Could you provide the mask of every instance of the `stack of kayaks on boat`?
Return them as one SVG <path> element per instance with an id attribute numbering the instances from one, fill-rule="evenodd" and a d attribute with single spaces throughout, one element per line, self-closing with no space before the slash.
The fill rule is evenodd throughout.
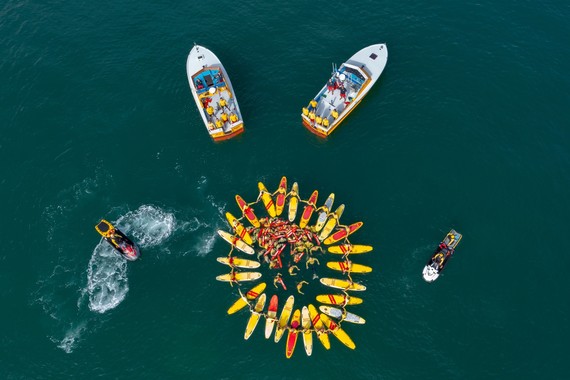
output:
<path id="1" fill-rule="evenodd" d="M 279 236 L 270 235 L 274 241 L 267 241 L 261 231 L 269 225 L 282 226 L 276 228 L 290 238 L 300 231 L 308 231 L 318 244 L 328 245 L 327 251 L 332 259 L 326 263 L 326 267 L 338 275 L 320 278 L 320 284 L 339 291 L 335 293 L 324 292 L 315 298 L 321 304 L 317 307 L 311 304 L 295 307 L 295 297 L 290 294 L 283 304 L 279 313 L 280 300 L 277 294 L 270 296 L 265 294 L 266 282 L 256 285 L 240 296 L 228 310 L 229 315 L 247 307 L 250 313 L 244 334 L 246 340 L 250 338 L 262 317 L 265 321 L 265 336 L 268 340 L 275 330 L 274 341 L 278 342 L 285 336 L 286 358 L 292 357 L 300 335 L 307 355 L 313 355 L 313 332 L 326 350 L 330 348 L 329 334 L 333 335 L 349 349 L 357 347 L 344 329 L 343 323 L 364 324 L 366 319 L 350 311 L 346 307 L 362 304 L 363 300 L 348 293 L 367 290 L 365 285 L 353 280 L 353 276 L 372 272 L 372 267 L 352 261 L 353 255 L 359 255 L 372 251 L 373 246 L 350 243 L 349 237 L 364 225 L 360 222 L 344 225 L 339 222 L 346 206 L 342 205 L 333 210 L 335 194 L 331 193 L 322 205 L 318 206 L 318 190 L 313 191 L 307 200 L 301 199 L 298 184 L 294 183 L 288 193 L 287 179 L 283 176 L 276 191 L 271 193 L 262 182 L 258 183 L 259 196 L 256 201 L 249 203 L 236 194 L 236 201 L 242 214 L 239 218 L 227 211 L 226 218 L 233 232 L 219 230 L 218 234 L 232 246 L 227 257 L 218 257 L 217 261 L 230 267 L 232 272 L 215 277 L 220 281 L 230 282 L 241 287 L 242 283 L 262 278 L 262 272 L 250 271 L 261 267 L 260 259 L 264 251 L 255 252 L 256 243 L 261 248 L 274 245 Z M 269 217 L 258 218 L 254 208 L 259 202 Z M 283 250 L 274 248 L 275 256 L 281 255 Z M 242 258 L 235 255 L 240 253 L 248 255 Z M 299 225 L 294 223 L 299 216 Z M 298 212 L 301 203 L 304 207 Z"/>

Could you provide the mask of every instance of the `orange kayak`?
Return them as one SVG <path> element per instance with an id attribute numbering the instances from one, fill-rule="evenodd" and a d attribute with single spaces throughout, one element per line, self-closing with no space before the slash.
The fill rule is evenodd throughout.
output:
<path id="1" fill-rule="evenodd" d="M 238 195 L 236 195 L 235 199 L 240 209 L 245 216 L 254 227 L 259 228 L 260 226 L 259 220 L 257 218 L 251 207 L 249 207 L 245 201 Z"/>
<path id="2" fill-rule="evenodd" d="M 291 322 L 291 326 L 292 330 L 289 331 L 286 343 L 286 357 L 289 358 L 292 356 L 296 345 L 301 321 L 301 314 L 299 309 L 296 309 L 293 315 L 293 318 Z"/>
<path id="3" fill-rule="evenodd" d="M 325 238 L 324 244 L 328 245 L 333 244 L 347 237 L 362 227 L 363 223 L 364 222 L 357 222 L 350 225 L 346 228 L 344 228 L 336 232 L 330 236 L 326 239 Z"/>
<path id="4" fill-rule="evenodd" d="M 315 208 L 318 196 L 318 192 L 316 189 L 312 194 L 308 201 L 310 203 L 309 204 L 305 206 L 299 225 L 300 228 L 305 228 L 308 223 L 310 219 Z"/>

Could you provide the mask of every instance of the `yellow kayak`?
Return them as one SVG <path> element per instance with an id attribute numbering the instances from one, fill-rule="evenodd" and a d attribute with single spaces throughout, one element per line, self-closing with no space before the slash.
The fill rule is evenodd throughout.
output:
<path id="1" fill-rule="evenodd" d="M 261 198 L 270 217 L 272 218 L 276 216 L 276 214 L 275 205 L 270 193 L 269 193 L 267 189 L 262 182 L 258 182 L 258 188 L 261 193 Z"/>
<path id="2" fill-rule="evenodd" d="M 311 320 L 307 306 L 303 306 L 301 313 L 302 317 L 303 338 L 304 346 L 307 356 L 311 356 L 313 347 L 313 343 L 312 332 L 310 331 L 311 327 Z"/>
<path id="3" fill-rule="evenodd" d="M 348 335 L 341 329 L 339 325 L 338 325 L 327 316 L 321 312 L 320 318 L 324 324 L 339 340 L 342 343 L 346 346 L 351 349 L 355 349 L 356 345 Z"/>
<path id="4" fill-rule="evenodd" d="M 345 206 L 346 205 L 342 204 L 336 210 L 333 215 L 330 216 L 326 222 L 323 228 L 318 237 L 320 241 L 322 241 L 326 239 L 332 232 L 338 223 L 338 221 L 342 215 L 344 210 Z"/>
<path id="5" fill-rule="evenodd" d="M 279 216 L 281 215 L 284 208 L 287 190 L 287 180 L 285 176 L 283 176 L 280 182 L 279 186 L 277 190 L 277 194 L 275 203 L 276 215 Z"/>
<path id="6" fill-rule="evenodd" d="M 241 251 L 247 254 L 253 255 L 255 252 L 253 248 L 242 240 L 236 236 L 233 235 L 227 232 L 222 230 L 217 230 L 218 234 L 225 240 L 230 244 L 234 246 Z"/>
<path id="7" fill-rule="evenodd" d="M 226 213 L 225 215 L 230 225 L 233 229 L 236 235 L 243 240 L 246 244 L 251 245 L 253 244 L 253 241 L 250 235 L 247 230 L 242 223 L 235 218 L 231 213 L 227 212 Z"/>
<path id="8" fill-rule="evenodd" d="M 252 312 L 247 324 L 244 336 L 245 340 L 249 339 L 257 325 L 260 318 L 260 313 L 262 313 L 266 300 L 266 295 L 264 292 L 259 298 L 256 304 L 253 312 Z"/>
<path id="9" fill-rule="evenodd" d="M 350 261 L 346 262 L 345 260 L 340 262 L 328 262 L 327 267 L 334 270 L 340 271 L 344 273 L 346 272 L 359 273 L 369 273 L 373 271 L 371 267 L 359 264 L 355 264 Z"/>
<path id="10" fill-rule="evenodd" d="M 344 244 L 340 244 L 342 245 L 328 247 L 328 252 L 335 254 L 360 254 L 369 252 L 373 250 L 373 247 L 368 245 L 360 245 Z"/>
<path id="11" fill-rule="evenodd" d="M 298 193 L 299 191 L 297 182 L 295 182 L 292 186 L 291 193 L 290 191 L 289 198 L 288 219 L 291 224 L 295 220 L 297 212 L 299 202 Z"/>
<path id="12" fill-rule="evenodd" d="M 304 208 L 299 225 L 300 228 L 305 228 L 310 220 L 314 210 L 315 210 L 318 197 L 318 192 L 316 189 L 311 195 L 306 206 Z"/>
<path id="13" fill-rule="evenodd" d="M 250 269 L 254 269 L 260 267 L 260 263 L 256 261 L 244 259 L 242 259 L 231 256 L 232 257 L 219 257 L 218 256 L 217 261 L 223 264 L 228 265 L 232 267 L 246 268 Z"/>
<path id="14" fill-rule="evenodd" d="M 261 273 L 257 272 L 237 272 L 239 273 L 234 273 L 233 279 L 231 273 L 220 275 L 216 277 L 216 280 L 224 282 L 238 282 L 253 281 L 258 279 L 262 277 Z"/>
<path id="15" fill-rule="evenodd" d="M 274 339 L 275 343 L 279 342 L 287 326 L 290 317 L 292 312 L 294 301 L 294 295 L 290 295 L 286 301 L 280 316 L 277 327 L 275 333 L 275 337 Z"/>
<path id="16" fill-rule="evenodd" d="M 326 328 L 320 318 L 320 315 L 312 304 L 308 304 L 308 309 L 312 324 L 316 330 L 317 337 L 326 349 L 330 349 L 330 342 L 328 334 L 326 331 Z"/>
<path id="17" fill-rule="evenodd" d="M 229 315 L 233 314 L 240 310 L 249 304 L 249 301 L 256 298 L 264 291 L 266 287 L 266 283 L 260 283 L 254 287 L 246 293 L 245 298 L 241 297 L 235 302 L 230 307 L 227 311 Z"/>
<path id="18" fill-rule="evenodd" d="M 360 291 L 364 291 L 366 290 L 366 286 L 356 283 L 352 283 L 352 284 L 348 281 L 339 279 L 327 278 L 322 278 L 321 277 L 320 282 L 324 285 L 334 288 L 346 290 Z"/>
<path id="19" fill-rule="evenodd" d="M 316 298 L 317 301 L 324 304 L 337 305 L 343 305 L 346 301 L 346 305 L 355 305 L 363 303 L 363 299 L 356 297 L 351 296 L 347 296 L 343 294 L 335 294 L 337 295 L 329 294 L 324 294 L 322 295 L 317 295 Z"/>
<path id="20" fill-rule="evenodd" d="M 291 321 L 291 325 L 288 334 L 286 342 L 286 357 L 291 358 L 295 349 L 297 341 L 301 326 L 301 314 L 298 308 L 293 314 L 293 317 Z"/>
<path id="21" fill-rule="evenodd" d="M 326 200 L 325 203 L 322 207 L 322 211 L 320 211 L 318 217 L 317 221 L 315 225 L 315 230 L 316 232 L 320 231 L 323 227 L 328 217 L 332 207 L 334 200 L 335 196 L 332 192 Z"/>

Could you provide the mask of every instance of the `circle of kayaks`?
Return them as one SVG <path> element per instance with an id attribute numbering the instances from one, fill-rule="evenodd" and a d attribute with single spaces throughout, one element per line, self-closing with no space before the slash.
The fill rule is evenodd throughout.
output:
<path id="1" fill-rule="evenodd" d="M 348 238 L 364 225 L 362 221 L 346 225 L 339 223 L 346 206 L 342 204 L 333 211 L 335 194 L 331 193 L 322 205 L 317 205 L 319 191 L 314 190 L 308 199 L 301 198 L 298 185 L 295 181 L 288 193 L 286 176 L 282 178 L 276 191 L 272 194 L 262 182 L 258 182 L 259 196 L 255 202 L 248 203 L 238 194 L 235 198 L 242 217 L 237 217 L 229 212 L 224 213 L 232 232 L 217 230 L 218 235 L 231 245 L 231 250 L 227 257 L 216 257 L 217 262 L 231 267 L 230 273 L 220 275 L 215 278 L 220 281 L 238 284 L 240 296 L 227 310 L 228 315 L 234 314 L 247 307 L 250 313 L 244 333 L 244 339 L 248 340 L 252 335 L 261 318 L 265 319 L 264 337 L 269 340 L 273 334 L 276 344 L 285 336 L 285 355 L 288 359 L 293 356 L 300 334 L 307 355 L 311 356 L 313 352 L 313 332 L 326 351 L 331 348 L 330 335 L 335 336 L 339 342 L 350 349 L 355 349 L 356 345 L 341 325 L 345 322 L 356 324 L 364 324 L 366 319 L 346 310 L 347 306 L 363 304 L 363 299 L 350 295 L 349 292 L 366 291 L 366 286 L 351 276 L 372 272 L 372 267 L 350 261 L 348 256 L 370 252 L 374 247 L 367 245 L 351 244 Z M 326 287 L 341 290 L 336 294 L 321 294 L 316 296 L 316 301 L 322 304 L 316 308 L 313 304 L 295 306 L 295 297 L 291 294 L 281 305 L 278 294 L 266 295 L 267 284 L 262 282 L 249 288 L 244 295 L 241 286 L 249 281 L 256 281 L 262 278 L 262 273 L 250 270 L 261 267 L 260 257 L 255 257 L 255 249 L 257 245 L 265 247 L 272 242 L 264 236 L 261 240 L 258 229 L 271 228 L 275 220 L 278 226 L 290 223 L 295 227 L 285 227 L 311 231 L 317 245 L 326 244 L 328 253 L 341 256 L 342 260 L 326 262 L 326 267 L 335 272 L 337 277 L 321 277 L 318 282 Z M 259 203 L 272 220 L 258 217 L 253 207 Z M 289 240 L 276 254 L 282 266 L 280 257 Z M 240 253 L 250 255 L 249 260 L 235 255 Z M 291 264 L 296 263 L 303 258 L 291 257 Z M 294 223 L 297 215 L 299 219 L 298 227 Z M 347 278 L 337 278 L 339 274 Z M 298 213 L 300 204 L 303 209 Z M 273 229 L 268 231 L 282 231 Z"/>

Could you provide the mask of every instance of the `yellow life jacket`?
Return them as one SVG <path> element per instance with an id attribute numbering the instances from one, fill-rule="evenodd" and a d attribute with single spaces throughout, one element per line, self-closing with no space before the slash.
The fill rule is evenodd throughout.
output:
<path id="1" fill-rule="evenodd" d="M 227 105 L 225 104 L 227 104 L 225 99 L 221 98 L 223 99 L 220 99 L 219 103 L 220 107 L 223 107 Z"/>
<path id="2" fill-rule="evenodd" d="M 329 126 L 329 122 L 328 118 L 324 118 L 322 122 L 322 124 L 324 127 L 328 127 Z"/>
<path id="3" fill-rule="evenodd" d="M 230 121 L 233 123 L 237 121 L 238 119 L 238 117 L 234 114 L 232 113 L 230 116 Z"/>
<path id="4" fill-rule="evenodd" d="M 211 106 L 209 106 L 206 110 L 208 114 L 209 115 L 213 115 L 214 111 L 213 107 Z"/>
<path id="5" fill-rule="evenodd" d="M 310 111 L 306 108 L 303 108 L 302 111 L 303 115 L 307 116 L 309 112 Z"/>
<path id="6" fill-rule="evenodd" d="M 315 121 L 317 124 L 321 124 L 322 122 L 322 117 L 318 116 L 317 116 L 315 120 Z"/>
<path id="7" fill-rule="evenodd" d="M 228 119 L 228 117 L 226 113 L 222 113 L 221 116 L 222 121 L 226 122 Z"/>
<path id="8" fill-rule="evenodd" d="M 316 116 L 314 112 L 310 112 L 309 115 L 310 120 L 314 121 L 315 120 L 315 116 Z"/>
<path id="9" fill-rule="evenodd" d="M 218 128 L 221 128 L 223 124 L 221 120 L 217 119 L 215 123 Z"/>
<path id="10" fill-rule="evenodd" d="M 337 119 L 339 115 L 337 111 L 335 110 L 333 110 L 331 114 L 332 116 L 335 120 Z"/>
<path id="11" fill-rule="evenodd" d="M 316 100 L 312 100 L 310 103 L 310 105 L 314 108 L 316 108 L 317 104 Z"/>

